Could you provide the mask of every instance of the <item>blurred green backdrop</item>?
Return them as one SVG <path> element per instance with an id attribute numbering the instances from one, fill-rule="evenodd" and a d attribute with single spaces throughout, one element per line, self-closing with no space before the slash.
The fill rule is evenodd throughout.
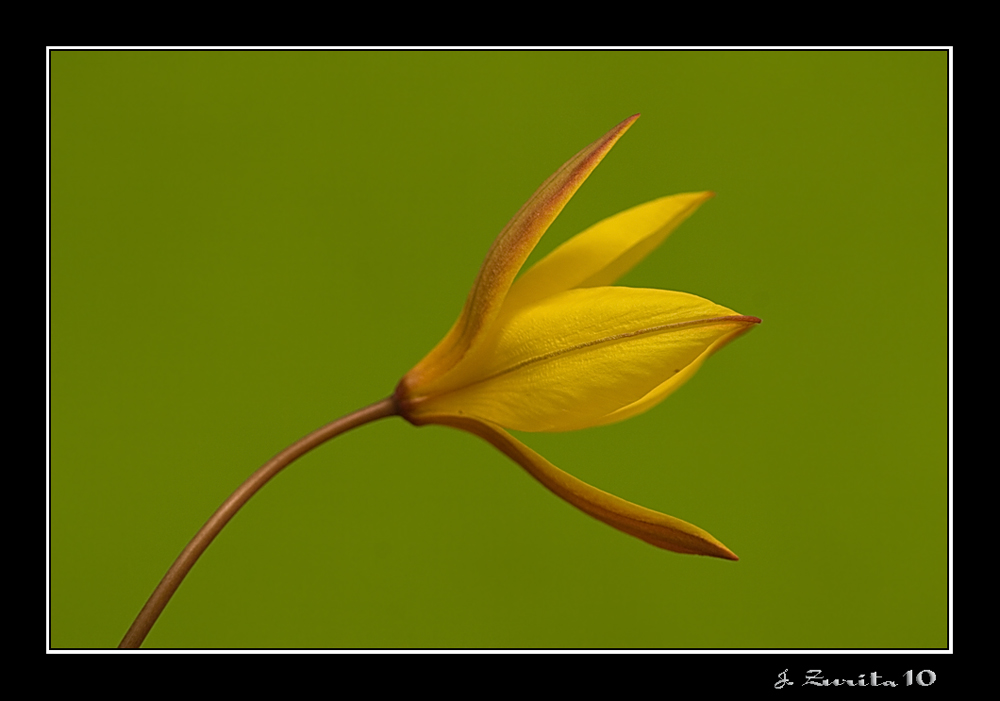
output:
<path id="1" fill-rule="evenodd" d="M 938 648 L 947 646 L 947 59 L 943 51 L 267 52 L 55 51 L 51 58 L 51 646 L 114 647 L 174 557 L 225 497 L 268 457 L 323 423 L 385 396 L 453 323 L 492 239 L 539 184 L 571 155 L 633 112 L 643 115 L 592 176 L 542 241 L 532 260 L 603 217 L 665 194 L 710 189 L 719 193 L 621 283 L 689 291 L 764 320 L 762 325 L 709 361 L 694 380 L 653 411 L 618 425 L 575 433 L 519 436 L 557 465 L 594 485 L 706 528 L 741 556 L 737 563 L 662 552 L 590 519 L 551 495 L 486 443 L 457 431 L 387 419 L 338 438 L 282 473 L 243 509 L 198 563 L 146 641 L 147 647 L 516 648 Z"/>

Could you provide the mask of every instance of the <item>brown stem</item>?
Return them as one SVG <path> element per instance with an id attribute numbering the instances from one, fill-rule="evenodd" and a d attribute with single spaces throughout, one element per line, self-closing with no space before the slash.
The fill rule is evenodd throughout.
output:
<path id="1" fill-rule="evenodd" d="M 258 469 L 238 488 L 228 497 L 188 544 L 164 576 L 120 643 L 118 648 L 139 648 L 141 644 L 174 593 L 196 561 L 222 529 L 241 507 L 262 487 L 281 470 L 306 453 L 334 437 L 366 423 L 398 414 L 395 402 L 389 397 L 325 425 L 288 447 Z"/>

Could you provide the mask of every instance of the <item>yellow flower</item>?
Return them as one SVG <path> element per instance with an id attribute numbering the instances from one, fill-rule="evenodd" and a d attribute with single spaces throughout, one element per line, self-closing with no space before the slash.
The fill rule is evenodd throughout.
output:
<path id="1" fill-rule="evenodd" d="M 658 199 L 608 218 L 568 241 L 514 280 L 535 244 L 590 173 L 639 115 L 633 115 L 568 161 L 537 190 L 494 241 L 458 320 L 441 342 L 401 380 L 393 396 L 398 412 L 414 425 L 439 424 L 466 430 L 490 442 L 557 495 L 592 516 L 624 532 L 671 551 L 738 559 L 728 548 L 702 529 L 603 492 L 561 471 L 504 430 L 566 431 L 616 422 L 651 408 L 689 379 L 708 356 L 761 321 L 687 293 L 609 286 L 653 250 L 712 193 L 682 194 Z"/>

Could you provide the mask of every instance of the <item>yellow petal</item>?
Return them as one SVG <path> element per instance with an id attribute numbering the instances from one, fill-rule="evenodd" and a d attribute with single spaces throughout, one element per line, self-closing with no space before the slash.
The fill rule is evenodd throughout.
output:
<path id="1" fill-rule="evenodd" d="M 633 115 L 619 124 L 602 137 L 579 152 L 544 182 L 514 216 L 495 240 L 482 266 L 459 318 L 450 331 L 432 351 L 404 377 L 401 385 L 407 388 L 419 386 L 425 379 L 434 377 L 444 372 L 460 360 L 474 344 L 477 338 L 495 318 L 512 282 L 537 242 L 585 180 L 617 141 L 640 115 Z"/>
<path id="2" fill-rule="evenodd" d="M 650 409 L 662 401 L 690 379 L 701 366 L 707 358 L 735 339 L 751 330 L 755 324 L 751 324 L 729 333 L 715 341 L 701 356 L 681 371 L 662 383 L 642 398 L 607 415 L 593 424 L 595 426 L 612 424 L 642 413 Z"/>
<path id="3" fill-rule="evenodd" d="M 608 415 L 639 400 L 699 359 L 717 340 L 759 322 L 697 296 L 664 290 L 603 287 L 568 290 L 518 312 L 490 331 L 489 337 L 443 378 L 428 385 L 426 395 L 412 394 L 403 413 L 415 423 L 424 423 L 422 416 L 448 414 L 488 421 L 507 428 L 528 431 L 568 431 L 595 425 Z"/>
<path id="4" fill-rule="evenodd" d="M 460 417 L 442 416 L 433 421 L 471 432 L 486 440 L 521 466 L 544 486 L 558 496 L 589 515 L 621 531 L 655 546 L 678 553 L 707 555 L 737 561 L 737 556 L 724 545 L 707 532 L 682 520 L 639 506 L 591 486 L 557 468 L 542 457 L 504 431 L 488 424 Z"/>
<path id="5" fill-rule="evenodd" d="M 521 275 L 511 287 L 504 304 L 505 310 L 532 304 L 548 296 L 577 287 L 593 287 L 611 285 L 664 241 L 666 237 L 703 203 L 715 195 L 711 191 L 667 196 L 632 208 L 603 220 L 564 243 Z"/>

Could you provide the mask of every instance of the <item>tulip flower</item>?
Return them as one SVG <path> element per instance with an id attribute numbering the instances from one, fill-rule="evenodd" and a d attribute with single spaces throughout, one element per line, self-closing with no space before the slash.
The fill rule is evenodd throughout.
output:
<path id="1" fill-rule="evenodd" d="M 661 548 L 736 560 L 736 556 L 710 534 L 685 522 L 633 504 L 581 482 L 551 464 L 504 430 L 565 431 L 612 423 L 648 410 L 688 380 L 708 356 L 761 321 L 692 295 L 661 290 L 608 287 L 655 248 L 712 193 L 684 194 L 661 198 L 606 219 L 568 241 L 515 280 L 516 275 L 541 236 L 598 163 L 637 118 L 636 114 L 578 153 L 543 184 L 500 233 L 489 252 L 456 324 L 438 345 L 399 382 L 394 398 L 400 414 L 415 425 L 440 424 L 465 430 L 490 442 L 558 496 L 603 522 Z"/>
<path id="2" fill-rule="evenodd" d="M 456 323 L 439 344 L 400 381 L 393 395 L 314 431 L 264 464 L 225 501 L 177 558 L 127 633 L 119 647 L 138 647 L 191 567 L 233 515 L 267 481 L 300 456 L 337 435 L 371 421 L 397 415 L 418 426 L 436 424 L 461 429 L 483 438 L 526 470 L 545 487 L 585 513 L 625 533 L 665 550 L 737 560 L 736 555 L 706 531 L 683 521 L 631 503 L 589 485 L 560 470 L 506 431 L 568 431 L 617 422 L 652 408 L 688 380 L 710 355 L 761 321 L 683 292 L 610 286 L 661 243 L 684 220 L 713 194 L 707 191 L 660 198 L 605 219 L 562 245 L 515 280 L 532 249 L 578 188 L 637 118 L 635 114 L 578 153 L 547 179 L 505 227 L 491 247 Z"/>

